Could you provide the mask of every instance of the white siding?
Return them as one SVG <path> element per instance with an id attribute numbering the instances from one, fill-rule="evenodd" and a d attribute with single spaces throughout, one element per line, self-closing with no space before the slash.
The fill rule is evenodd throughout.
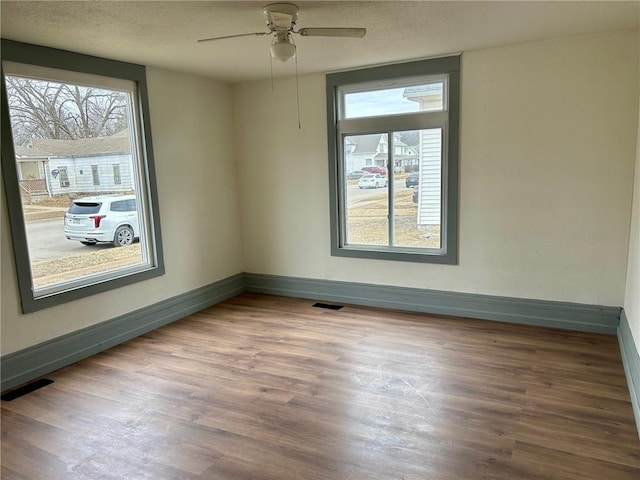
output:
<path id="1" fill-rule="evenodd" d="M 376 154 L 372 152 L 368 153 L 360 154 L 349 154 L 345 156 L 345 174 L 347 175 L 352 172 L 357 170 L 361 170 L 364 166 L 375 166 L 374 158 Z"/>
<path id="2" fill-rule="evenodd" d="M 74 180 L 73 165 L 73 159 L 69 158 L 55 158 L 49 160 L 46 174 L 48 183 L 49 183 L 52 195 L 57 195 L 69 193 L 73 191 Z M 60 171 L 61 168 L 66 168 L 69 181 L 69 187 L 61 187 L 61 177 L 57 172 L 54 178 L 53 171 Z"/>
<path id="3" fill-rule="evenodd" d="M 441 168 L 442 162 L 442 143 L 441 139 L 442 135 L 440 129 L 420 130 L 420 179 L 418 200 L 417 225 L 440 225 L 441 219 L 441 196 L 442 172 Z"/>
<path id="4" fill-rule="evenodd" d="M 75 193 L 127 192 L 133 190 L 134 181 L 132 161 L 130 155 L 121 154 L 71 158 L 69 157 L 49 160 L 49 170 L 48 174 L 53 195 Z M 54 180 L 50 171 L 66 166 L 68 174 L 69 182 L 69 187 L 61 187 L 59 174 Z M 117 186 L 114 182 L 113 165 L 120 165 L 121 183 Z M 98 165 L 99 185 L 93 185 L 92 165 Z"/>

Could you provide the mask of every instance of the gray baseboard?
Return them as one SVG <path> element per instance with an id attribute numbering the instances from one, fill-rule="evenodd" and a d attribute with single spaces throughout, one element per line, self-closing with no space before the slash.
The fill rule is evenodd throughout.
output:
<path id="1" fill-rule="evenodd" d="M 622 311 L 617 334 L 623 363 L 628 386 L 630 393 L 631 401 L 636 421 L 636 427 L 640 438 L 640 355 L 635 344 L 624 309 Z"/>
<path id="2" fill-rule="evenodd" d="M 0 360 L 0 369 L 2 373 L 1 392 L 66 366 L 135 337 L 165 325 L 244 292 L 243 274 L 233 276 L 112 319 L 24 349 L 4 356 Z"/>
<path id="3" fill-rule="evenodd" d="M 379 307 L 435 314 L 439 314 L 575 330 L 616 335 L 621 309 L 617 307 L 612 307 L 483 295 L 369 284 L 245 273 L 245 287 L 248 292 L 252 292 Z"/>
<path id="4" fill-rule="evenodd" d="M 620 308 L 470 294 L 347 282 L 246 273 L 236 275 L 121 316 L 1 357 L 0 366 L 2 374 L 1 391 L 7 390 L 177 320 L 246 291 L 261 293 L 437 314 L 449 315 L 611 334 L 616 334 L 620 316 Z"/>

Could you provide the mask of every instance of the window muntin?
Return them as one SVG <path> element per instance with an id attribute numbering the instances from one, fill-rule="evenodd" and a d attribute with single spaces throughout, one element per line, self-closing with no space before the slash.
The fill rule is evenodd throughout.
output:
<path id="1" fill-rule="evenodd" d="M 329 141 L 332 182 L 332 255 L 442 263 L 457 263 L 457 145 L 459 78 L 459 56 L 327 75 Z M 352 173 L 370 165 L 388 169 L 388 187 L 359 193 Z M 419 173 L 417 193 L 405 185 L 406 177 L 413 172 Z M 408 101 L 414 102 L 413 109 L 404 104 Z"/>
<path id="2" fill-rule="evenodd" d="M 2 161 L 20 291 L 23 311 L 28 312 L 153 277 L 164 273 L 150 132 L 144 67 L 9 41 L 2 40 L 2 133 L 4 138 L 13 138 L 15 142 L 2 142 Z M 20 163 L 38 163 L 46 198 L 53 194 L 67 195 L 68 203 L 53 209 L 56 215 L 71 214 L 75 208 L 93 210 L 96 206 L 72 204 L 71 200 L 81 196 L 104 196 L 116 194 L 133 194 L 138 201 L 137 216 L 128 224 L 140 241 L 123 249 L 136 250 L 123 263 L 100 257 L 108 248 L 83 247 L 80 241 L 93 239 L 66 240 L 67 231 L 52 233 L 57 243 L 61 238 L 81 251 L 77 254 L 65 252 L 58 246 L 50 246 L 43 234 L 29 222 L 29 198 L 20 195 Z M 94 95 L 85 95 L 85 105 L 99 106 L 114 98 L 119 99 L 120 122 L 112 122 L 111 129 L 96 130 L 82 135 L 64 135 L 64 127 L 47 129 L 53 122 L 45 122 L 39 133 L 35 128 L 26 139 L 20 130 L 15 99 L 10 84 L 16 79 L 43 96 L 52 91 L 83 96 L 87 89 L 92 89 Z M 100 171 L 114 164 L 119 168 L 131 173 L 131 185 L 125 185 L 122 177 L 119 189 L 108 183 L 117 176 L 100 176 Z M 117 227 L 106 218 L 94 221 L 95 230 L 106 226 Z M 129 144 L 128 148 L 113 150 L 113 144 Z M 92 128 L 89 114 L 82 127 Z M 72 227 L 77 227 L 83 223 L 75 218 Z M 81 262 L 90 258 L 89 267 Z M 76 99 L 66 98 L 70 104 Z M 62 226 L 63 219 L 55 219 Z M 99 241 L 109 241 L 106 236 Z"/>

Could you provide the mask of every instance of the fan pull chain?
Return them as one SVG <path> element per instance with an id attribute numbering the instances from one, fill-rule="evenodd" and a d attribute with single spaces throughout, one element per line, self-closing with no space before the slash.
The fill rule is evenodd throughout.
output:
<path id="1" fill-rule="evenodd" d="M 296 87 L 297 107 L 297 111 L 298 127 L 299 131 L 301 129 L 300 110 L 299 83 L 298 74 L 298 64 L 297 55 L 298 54 L 294 55 L 295 59 L 295 69 Z"/>
<path id="2" fill-rule="evenodd" d="M 270 61 L 270 75 L 271 81 L 272 93 L 274 90 L 274 86 L 273 67 L 273 59 L 271 55 L 269 55 Z"/>

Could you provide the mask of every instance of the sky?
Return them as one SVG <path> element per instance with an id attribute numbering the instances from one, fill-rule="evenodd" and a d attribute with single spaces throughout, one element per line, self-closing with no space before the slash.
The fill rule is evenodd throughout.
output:
<path id="1" fill-rule="evenodd" d="M 372 90 L 361 92 L 345 93 L 345 118 L 353 118 L 416 112 L 420 110 L 420 103 L 407 99 L 403 95 L 407 87 L 403 86 L 398 88 L 391 88 L 379 90 Z M 408 87 L 413 90 L 437 92 L 442 93 L 442 83 L 432 83 Z"/>
<path id="2" fill-rule="evenodd" d="M 392 114 L 412 112 L 417 112 L 419 107 L 418 103 L 407 99 L 403 97 L 404 87 L 401 88 L 375 91 L 352 93 L 345 95 L 345 100 L 346 118 L 363 117 L 386 114 Z"/>

